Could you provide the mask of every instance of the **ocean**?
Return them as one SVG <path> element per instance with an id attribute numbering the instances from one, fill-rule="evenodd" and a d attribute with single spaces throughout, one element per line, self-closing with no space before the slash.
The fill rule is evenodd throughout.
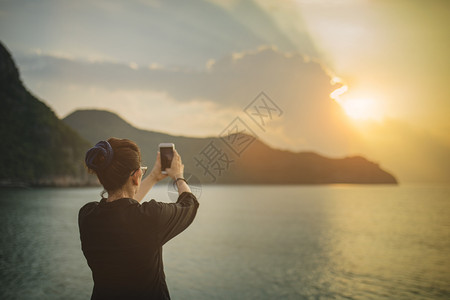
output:
<path id="1" fill-rule="evenodd" d="M 203 186 L 198 214 L 191 226 L 164 246 L 164 261 L 167 280 L 172 299 L 446 299 L 450 299 L 450 187 L 443 185 L 396 185 L 245 186 Z M 0 189 L 0 299 L 89 299 L 93 284 L 90 270 L 81 251 L 77 221 L 77 214 L 80 207 L 87 202 L 99 200 L 100 188 L 41 188 L 37 189 Z M 144 201 L 153 199 L 170 203 L 166 185 L 155 187 Z"/>

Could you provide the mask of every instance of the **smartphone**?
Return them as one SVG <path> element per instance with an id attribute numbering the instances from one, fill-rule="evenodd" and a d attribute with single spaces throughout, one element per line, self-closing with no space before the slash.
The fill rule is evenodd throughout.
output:
<path id="1" fill-rule="evenodd" d="M 161 159 L 161 173 L 163 174 L 167 174 L 166 169 L 166 168 L 170 168 L 172 161 L 175 147 L 173 143 L 160 143 L 159 146 L 160 155 Z"/>

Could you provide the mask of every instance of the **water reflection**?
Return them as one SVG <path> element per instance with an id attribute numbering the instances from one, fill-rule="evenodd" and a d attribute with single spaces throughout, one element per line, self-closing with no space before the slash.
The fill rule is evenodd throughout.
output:
<path id="1" fill-rule="evenodd" d="M 448 295 L 447 286 L 450 273 L 447 265 L 442 262 L 442 248 L 450 249 L 449 240 L 443 237 L 449 236 L 448 219 L 443 214 L 449 211 L 449 202 L 440 201 L 424 202 L 430 195 L 430 189 L 412 188 L 398 189 L 394 187 L 367 187 L 361 188 L 347 187 L 333 191 L 329 206 L 334 212 L 330 220 L 333 227 L 333 236 L 330 247 L 330 269 L 334 278 L 332 291 L 341 291 L 342 296 L 356 298 L 384 297 L 389 298 L 413 298 L 419 295 L 431 297 Z"/>
<path id="2" fill-rule="evenodd" d="M 324 186 L 206 186 L 203 190 L 199 212 L 196 220 L 183 234 L 169 242 L 164 249 L 166 275 L 170 291 L 174 299 L 318 299 L 340 298 L 359 299 L 382 298 L 397 299 L 450 298 L 450 268 L 449 264 L 450 238 L 450 189 L 446 187 L 439 188 L 364 186 L 331 187 Z M 99 189 L 39 189 L 35 190 L 0 190 L 0 261 L 1 299 L 88 299 L 92 288 L 91 274 L 80 249 L 77 222 L 77 210 L 86 202 L 99 199 Z M 147 199 L 168 200 L 166 186 L 156 188 Z"/>

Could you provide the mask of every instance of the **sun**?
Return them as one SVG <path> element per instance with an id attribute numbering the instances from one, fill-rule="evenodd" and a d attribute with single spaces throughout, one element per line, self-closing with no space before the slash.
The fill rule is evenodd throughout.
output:
<path id="1" fill-rule="evenodd" d="M 377 104 L 373 99 L 367 98 L 352 98 L 348 99 L 341 99 L 341 103 L 339 103 L 342 107 L 347 115 L 351 118 L 355 120 L 359 120 L 378 119 L 380 118 L 379 114 L 379 110 Z"/>
<path id="2" fill-rule="evenodd" d="M 374 120 L 378 121 L 382 119 L 382 112 L 378 102 L 370 97 L 366 97 L 358 95 L 351 94 L 347 94 L 348 89 L 348 85 L 344 85 L 339 88 L 333 91 L 329 96 L 336 101 L 342 108 L 348 117 L 355 121 Z"/>

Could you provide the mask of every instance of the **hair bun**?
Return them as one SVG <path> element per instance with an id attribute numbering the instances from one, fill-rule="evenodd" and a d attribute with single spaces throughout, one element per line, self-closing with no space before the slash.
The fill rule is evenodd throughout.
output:
<path id="1" fill-rule="evenodd" d="M 85 161 L 87 167 L 97 172 L 103 170 L 109 166 L 113 158 L 114 153 L 112 148 L 108 141 L 100 141 L 93 147 L 86 152 Z"/>

